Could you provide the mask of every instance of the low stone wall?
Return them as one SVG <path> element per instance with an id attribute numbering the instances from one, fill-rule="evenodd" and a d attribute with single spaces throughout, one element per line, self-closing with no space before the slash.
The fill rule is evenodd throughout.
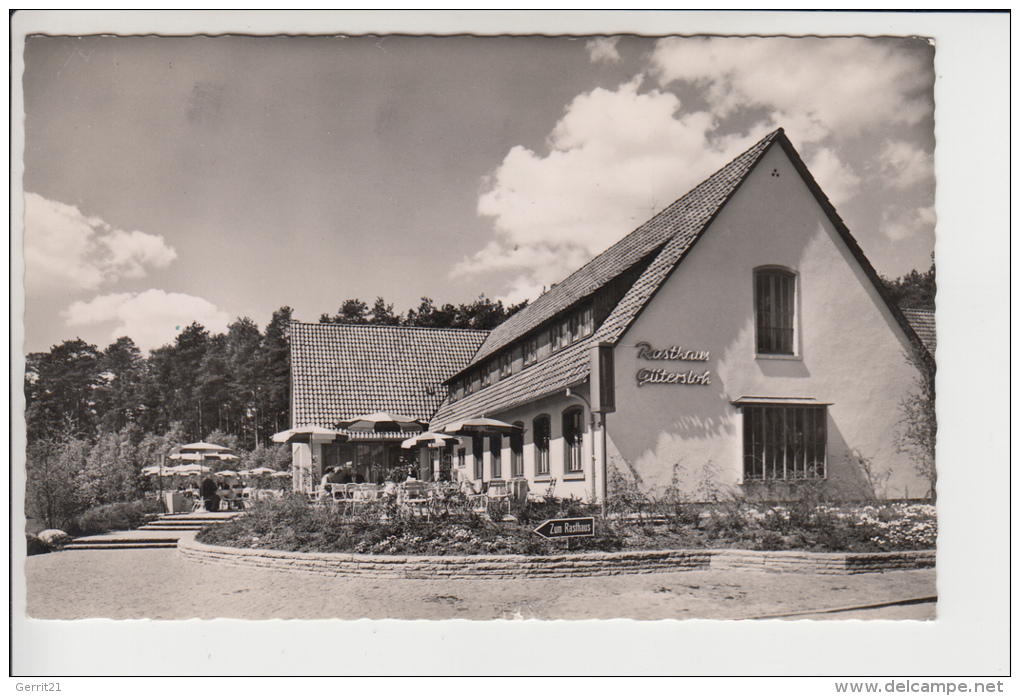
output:
<path id="1" fill-rule="evenodd" d="M 935 551 L 857 554 L 816 554 L 804 552 L 773 552 L 709 549 L 579 553 L 550 556 L 403 556 L 330 553 L 303 553 L 206 545 L 193 539 L 185 538 L 178 543 L 178 550 L 186 559 L 194 562 L 265 568 L 278 571 L 318 573 L 338 577 L 382 578 L 387 577 L 427 579 L 446 578 L 482 578 L 571 577 L 697 570 L 721 570 L 823 574 L 846 574 L 929 568 L 935 565 Z"/>

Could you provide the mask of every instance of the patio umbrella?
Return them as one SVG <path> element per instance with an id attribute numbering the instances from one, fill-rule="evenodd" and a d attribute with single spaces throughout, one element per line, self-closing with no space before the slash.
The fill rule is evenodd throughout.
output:
<path id="1" fill-rule="evenodd" d="M 405 449 L 411 449 L 418 446 L 439 447 L 444 447 L 449 444 L 458 444 L 460 441 L 458 437 L 441 433 L 425 432 L 407 439 L 401 443 L 401 447 Z"/>
<path id="2" fill-rule="evenodd" d="M 239 472 L 241 476 L 255 476 L 270 475 L 278 472 L 276 470 L 266 467 L 259 467 L 254 469 L 246 470 Z"/>
<path id="3" fill-rule="evenodd" d="M 215 473 L 217 476 L 230 477 L 237 477 L 238 473 L 234 471 L 230 470 L 223 470 Z"/>
<path id="4" fill-rule="evenodd" d="M 193 452 L 183 453 L 179 452 L 174 454 L 169 455 L 169 458 L 184 461 L 197 461 L 199 462 L 209 460 L 229 460 L 238 459 L 238 455 L 228 452 L 221 452 L 199 453 Z"/>
<path id="5" fill-rule="evenodd" d="M 280 443 L 309 443 L 314 438 L 319 441 L 328 442 L 332 442 L 339 439 L 343 442 L 350 438 L 332 429 L 311 425 L 289 429 L 276 433 L 272 437 L 273 442 Z"/>
<path id="6" fill-rule="evenodd" d="M 361 416 L 352 419 L 340 421 L 335 425 L 339 428 L 362 432 L 422 432 L 425 428 L 425 424 L 420 420 L 407 416 L 385 412 L 378 412 Z"/>
<path id="7" fill-rule="evenodd" d="M 178 447 L 174 452 L 169 455 L 169 459 L 191 461 L 198 461 L 200 466 L 206 459 L 227 460 L 238 459 L 237 455 L 231 452 L 229 448 L 224 446 L 205 442 L 196 442 Z M 206 471 L 197 473 L 207 473 L 208 467 Z"/>
<path id="8" fill-rule="evenodd" d="M 186 464 L 171 468 L 172 472 L 177 475 L 199 475 L 206 474 L 211 472 L 211 467 L 200 464 Z"/>
<path id="9" fill-rule="evenodd" d="M 279 478 L 288 477 L 292 476 L 292 472 L 280 471 L 274 473 L 270 475 L 270 478 Z"/>
<path id="10" fill-rule="evenodd" d="M 449 434 L 470 435 L 511 434 L 521 429 L 505 422 L 489 418 L 479 417 L 450 423 L 439 430 Z"/>

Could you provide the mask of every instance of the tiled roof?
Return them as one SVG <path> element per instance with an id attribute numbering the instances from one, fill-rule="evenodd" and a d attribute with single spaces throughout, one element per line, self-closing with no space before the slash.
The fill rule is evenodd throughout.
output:
<path id="1" fill-rule="evenodd" d="M 689 236 L 688 243 L 710 220 L 776 136 L 783 129 L 777 129 L 702 183 L 566 278 L 536 300 L 494 329 L 473 359 L 471 365 L 477 364 L 598 289 L 677 236 Z"/>
<path id="2" fill-rule="evenodd" d="M 671 237 L 668 243 L 631 287 L 599 328 L 594 337 L 595 342 L 616 342 L 666 278 L 704 231 L 775 140 L 784 131 L 780 128 L 767 136 L 686 195 L 667 210 L 676 209 L 671 219 Z"/>
<path id="3" fill-rule="evenodd" d="M 430 422 L 430 429 L 434 430 L 453 421 L 471 417 L 495 415 L 512 406 L 530 401 L 541 396 L 559 391 L 583 381 L 588 374 L 590 366 L 588 352 L 589 341 L 580 341 L 521 371 L 454 402 L 445 401 Z"/>
<path id="4" fill-rule="evenodd" d="M 290 330 L 292 383 L 295 426 L 314 425 L 332 427 L 337 421 L 377 411 L 388 411 L 425 420 L 430 419 L 445 397 L 446 390 L 442 383 L 470 360 L 487 335 L 484 331 L 365 325 L 292 323 Z"/>
<path id="5" fill-rule="evenodd" d="M 473 365 L 607 282 L 657 249 L 662 249 L 594 335 L 472 395 L 441 406 L 431 424 L 433 429 L 460 418 L 493 414 L 584 380 L 590 371 L 588 348 L 594 342 L 615 342 L 753 168 L 783 129 L 777 129 L 695 188 L 527 307 L 495 329 L 472 361 Z"/>
<path id="6" fill-rule="evenodd" d="M 935 353 L 937 342 L 935 319 L 935 311 L 928 309 L 918 309 L 906 308 L 901 310 L 907 320 L 930 353 Z"/>

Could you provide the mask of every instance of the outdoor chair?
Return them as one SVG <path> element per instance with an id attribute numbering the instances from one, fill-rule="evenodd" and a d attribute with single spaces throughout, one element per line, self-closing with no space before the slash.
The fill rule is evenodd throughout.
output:
<path id="1" fill-rule="evenodd" d="M 508 483 L 508 491 L 511 504 L 518 506 L 523 505 L 527 500 L 529 492 L 529 486 L 526 478 L 513 478 Z"/>
<path id="2" fill-rule="evenodd" d="M 507 487 L 507 482 L 500 480 L 495 480 L 490 482 L 485 494 L 488 503 L 494 503 L 498 509 L 505 506 L 508 513 L 510 509 L 510 494 Z"/>
<path id="3" fill-rule="evenodd" d="M 261 501 L 274 500 L 278 499 L 282 497 L 282 495 L 277 495 L 278 491 L 266 490 L 259 490 L 256 494 L 256 500 Z"/>
<path id="4" fill-rule="evenodd" d="M 352 511 L 357 512 L 362 511 L 372 506 L 378 501 L 381 488 L 375 484 L 364 484 L 350 484 L 354 487 L 352 496 L 349 504 Z"/>
<path id="5" fill-rule="evenodd" d="M 397 502 L 399 507 L 414 514 L 424 512 L 429 513 L 429 501 L 426 483 L 407 481 L 398 486 Z"/>

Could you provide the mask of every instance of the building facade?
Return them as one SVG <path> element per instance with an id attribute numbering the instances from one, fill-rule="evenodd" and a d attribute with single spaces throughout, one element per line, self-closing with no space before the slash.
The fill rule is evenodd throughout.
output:
<path id="1" fill-rule="evenodd" d="M 596 501 L 624 484 L 658 495 L 671 488 L 691 500 L 707 500 L 726 491 L 770 499 L 796 498 L 810 487 L 841 498 L 921 498 L 929 495 L 931 484 L 898 445 L 901 404 L 924 377 L 910 358 L 915 352 L 933 370 L 933 356 L 902 312 L 889 301 L 873 269 L 781 129 L 764 138 L 721 170 L 483 337 L 474 353 L 444 378 L 444 397 L 429 416 L 431 430 L 441 429 L 466 418 L 487 416 L 518 426 L 511 434 L 466 437 L 446 453 L 455 475 L 480 487 L 490 480 L 526 477 L 532 491 Z"/>

